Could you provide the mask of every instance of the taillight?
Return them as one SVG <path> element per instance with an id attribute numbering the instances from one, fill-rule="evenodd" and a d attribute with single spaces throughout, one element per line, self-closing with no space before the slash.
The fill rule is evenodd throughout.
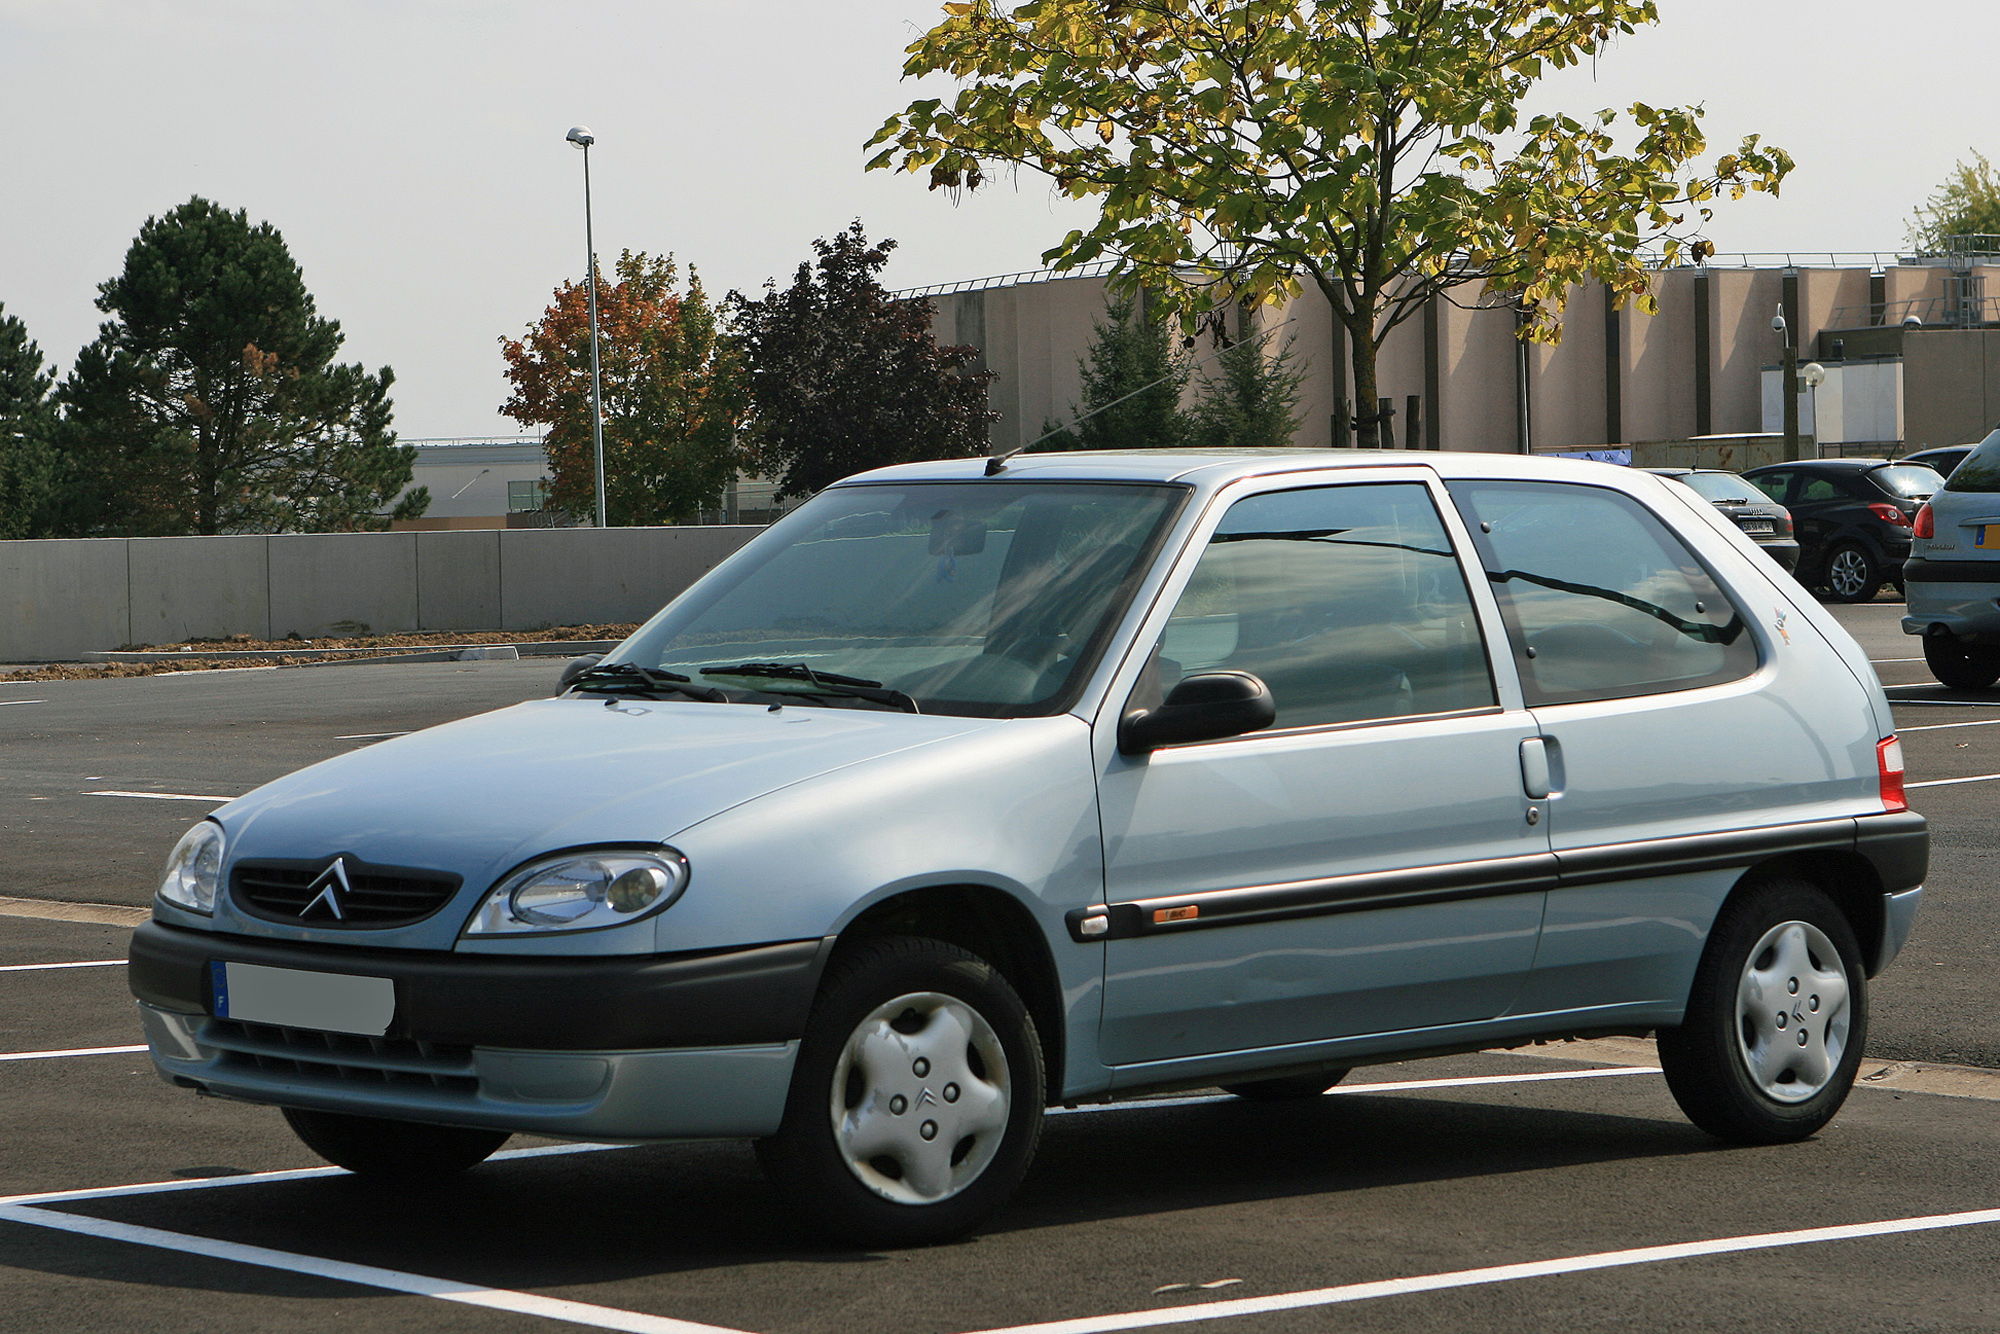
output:
<path id="1" fill-rule="evenodd" d="M 1883 502 L 1869 503 L 1868 508 L 1875 516 L 1894 526 L 1910 527 L 1910 519 L 1899 507 Z"/>
<path id="2" fill-rule="evenodd" d="M 1913 530 L 1915 537 L 1925 539 L 1934 538 L 1934 516 L 1931 504 L 1927 502 L 1920 507 L 1914 521 Z"/>
<path id="3" fill-rule="evenodd" d="M 1793 519 L 1788 509 L 1779 506 L 1775 524 L 1775 532 L 1777 536 L 1788 537 L 1793 536 Z"/>
<path id="4" fill-rule="evenodd" d="M 1902 749 L 1898 738 L 1893 735 L 1878 742 L 1877 750 L 1880 792 L 1885 812 L 1897 812 L 1909 809 L 1905 792 L 1905 769 Z"/>

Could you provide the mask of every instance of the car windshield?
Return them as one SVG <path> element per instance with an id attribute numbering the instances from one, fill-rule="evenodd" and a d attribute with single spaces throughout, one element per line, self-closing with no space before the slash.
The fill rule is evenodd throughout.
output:
<path id="1" fill-rule="evenodd" d="M 1158 485 L 991 482 L 845 486 L 829 489 L 774 525 L 717 572 L 646 624 L 613 655 L 613 660 L 673 672 L 729 690 L 808 696 L 814 703 L 851 704 L 852 692 L 814 692 L 815 677 L 902 692 L 921 712 L 993 717 L 1055 714 L 1072 703 L 1187 488 Z"/>
<path id="2" fill-rule="evenodd" d="M 1920 464 L 1905 463 L 1870 470 L 1867 475 L 1877 486 L 1895 496 L 1911 499 L 1927 499 L 1944 486 L 1945 478 L 1933 468 Z"/>
<path id="3" fill-rule="evenodd" d="M 1748 503 L 1752 501 L 1763 503 L 1766 499 L 1754 484 L 1738 474 L 1722 471 L 1706 471 L 1679 475 L 1675 478 L 1712 502 Z"/>
<path id="4" fill-rule="evenodd" d="M 1996 429 L 1978 443 L 1950 475 L 1944 489 L 1954 492 L 2000 492 L 2000 429 Z"/>

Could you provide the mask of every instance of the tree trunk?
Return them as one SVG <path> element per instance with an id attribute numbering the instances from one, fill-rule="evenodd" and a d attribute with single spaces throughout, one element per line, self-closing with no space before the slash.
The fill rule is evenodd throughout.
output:
<path id="1" fill-rule="evenodd" d="M 1379 448 L 1381 444 L 1381 423 L 1378 414 L 1380 401 L 1377 372 L 1377 349 L 1371 322 L 1360 331 L 1349 325 L 1349 336 L 1354 384 L 1356 428 L 1356 447 L 1361 448 Z"/>

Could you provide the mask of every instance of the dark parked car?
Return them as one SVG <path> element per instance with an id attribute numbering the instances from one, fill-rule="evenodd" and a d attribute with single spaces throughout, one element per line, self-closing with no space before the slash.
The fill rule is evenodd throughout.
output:
<path id="1" fill-rule="evenodd" d="M 1794 535 L 1792 517 L 1785 507 L 1766 497 L 1758 487 L 1739 474 L 1723 470 L 1659 467 L 1643 469 L 1684 484 L 1712 503 L 1787 571 L 1795 570 L 1800 549 Z"/>
<path id="2" fill-rule="evenodd" d="M 1976 447 L 1976 443 L 1925 450 L 1906 456 L 1902 461 L 1908 463 L 1918 463 L 1932 468 L 1947 479 L 1954 470 Z"/>
<path id="3" fill-rule="evenodd" d="M 1769 497 L 1790 509 L 1800 550 L 1795 576 L 1808 588 L 1824 588 L 1835 602 L 1862 602 L 1873 598 L 1884 578 L 1903 588 L 1903 567 L 1910 551 L 1913 519 L 1920 507 L 1944 484 L 1942 475 L 1921 463 L 1863 458 L 1834 458 L 1775 464 L 1749 470 L 1743 475 Z"/>

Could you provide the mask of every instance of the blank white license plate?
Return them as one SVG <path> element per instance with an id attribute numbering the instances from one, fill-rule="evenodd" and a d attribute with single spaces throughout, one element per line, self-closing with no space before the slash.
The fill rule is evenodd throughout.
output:
<path id="1" fill-rule="evenodd" d="M 393 979 L 324 973 L 214 960 L 212 964 L 216 1017 L 246 1022 L 372 1036 L 384 1036 L 394 1016 L 395 995 Z"/>

